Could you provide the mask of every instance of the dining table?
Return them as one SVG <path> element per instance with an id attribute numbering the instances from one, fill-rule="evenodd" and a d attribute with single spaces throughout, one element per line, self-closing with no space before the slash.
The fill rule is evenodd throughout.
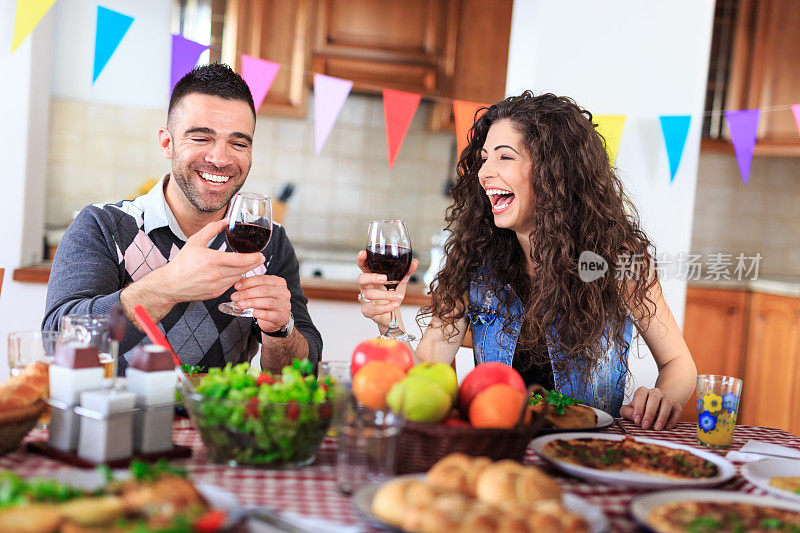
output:
<path id="1" fill-rule="evenodd" d="M 339 492 L 336 485 L 335 462 L 336 441 L 328 436 L 324 439 L 313 464 L 295 469 L 278 469 L 234 467 L 209 461 L 199 435 L 187 418 L 175 418 L 173 435 L 174 443 L 193 448 L 191 458 L 173 460 L 174 464 L 186 470 L 193 480 L 218 486 L 233 493 L 242 504 L 264 506 L 282 512 L 325 520 L 331 525 L 354 526 L 364 532 L 378 530 L 355 509 L 350 497 Z M 528 446 L 523 460 L 525 464 L 539 466 L 560 482 L 564 491 L 577 495 L 604 512 L 612 532 L 629 532 L 641 530 L 629 513 L 630 502 L 636 497 L 653 491 L 634 489 L 586 481 L 564 474 L 550 466 Z M 46 477 L 64 469 L 75 468 L 44 456 L 28 452 L 23 447 L 0 458 L 0 468 L 9 469 L 24 477 Z M 742 425 L 736 425 L 732 450 L 738 450 L 748 439 L 776 444 L 800 450 L 800 437 L 779 429 Z M 696 440 L 696 424 L 681 422 L 673 429 L 659 431 L 641 428 L 628 421 L 621 421 L 622 426 L 633 436 L 654 438 L 704 449 Z M 738 475 L 714 489 L 757 495 L 768 495 L 765 491 L 746 481 L 739 472 L 740 464 L 735 464 Z M 27 436 L 26 441 L 46 438 L 46 429 L 35 429 Z M 622 430 L 616 425 L 602 430 L 603 433 L 620 434 Z"/>

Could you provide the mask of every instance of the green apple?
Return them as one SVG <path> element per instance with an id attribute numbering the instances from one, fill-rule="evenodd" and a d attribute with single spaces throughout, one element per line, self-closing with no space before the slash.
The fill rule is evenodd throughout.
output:
<path id="1" fill-rule="evenodd" d="M 450 395 L 454 402 L 458 393 L 458 384 L 455 370 L 448 364 L 440 362 L 425 362 L 412 367 L 408 372 L 408 376 L 418 375 L 426 377 L 440 386 L 446 392 Z"/>
<path id="2" fill-rule="evenodd" d="M 437 423 L 446 417 L 452 407 L 452 399 L 448 393 L 436 383 L 424 376 L 409 376 L 393 386 L 387 395 L 387 403 L 392 411 L 399 413 L 408 420 L 431 423 Z"/>

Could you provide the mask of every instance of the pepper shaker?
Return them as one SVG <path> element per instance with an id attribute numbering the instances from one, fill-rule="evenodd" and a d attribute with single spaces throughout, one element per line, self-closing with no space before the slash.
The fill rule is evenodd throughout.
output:
<path id="1" fill-rule="evenodd" d="M 146 453 L 156 453 L 173 449 L 172 434 L 172 424 L 174 416 L 174 405 L 177 376 L 171 353 L 163 348 L 153 345 L 139 346 L 130 358 L 126 374 L 129 390 L 137 395 L 137 406 L 141 409 L 135 414 L 134 435 L 134 447 L 137 452 Z"/>

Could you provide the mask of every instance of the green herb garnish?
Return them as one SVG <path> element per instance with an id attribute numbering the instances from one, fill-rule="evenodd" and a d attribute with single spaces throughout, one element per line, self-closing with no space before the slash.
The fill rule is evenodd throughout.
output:
<path id="1" fill-rule="evenodd" d="M 137 480 L 154 480 L 164 475 L 173 475 L 181 477 L 185 477 L 188 475 L 186 471 L 170 464 L 167 460 L 162 459 L 155 463 L 147 463 L 142 461 L 136 460 L 131 461 L 130 470 L 132 477 Z"/>
<path id="2" fill-rule="evenodd" d="M 192 365 L 188 364 L 181 364 L 182 371 L 186 374 L 190 374 L 205 373 L 207 370 L 207 368 L 203 366 Z"/>
<path id="3" fill-rule="evenodd" d="M 554 412 L 559 415 L 563 415 L 567 406 L 577 405 L 581 402 L 569 396 L 553 390 L 554 391 L 545 391 L 547 398 L 547 404 L 553 407 Z M 545 400 L 541 394 L 537 393 L 531 398 L 530 405 L 534 406 Z"/>
<path id="4" fill-rule="evenodd" d="M 710 533 L 718 531 L 722 528 L 722 523 L 713 517 L 709 516 L 702 516 L 704 517 L 699 517 L 691 521 L 687 526 L 687 531 L 694 533 Z"/>

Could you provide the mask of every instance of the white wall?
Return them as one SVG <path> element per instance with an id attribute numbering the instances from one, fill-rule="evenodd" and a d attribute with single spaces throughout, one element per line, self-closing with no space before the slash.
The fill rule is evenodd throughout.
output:
<path id="1" fill-rule="evenodd" d="M 53 20 L 52 13 L 48 14 L 25 42 L 11 56 L 10 51 L 14 22 L 15 0 L 0 0 L 0 73 L 0 114 L 3 126 L 0 130 L 0 156 L 3 162 L 2 196 L 3 207 L 0 211 L 0 227 L 3 231 L 3 245 L 0 249 L 0 268 L 6 269 L 0 297 L 0 377 L 5 376 L 7 364 L 6 339 L 9 331 L 39 328 L 44 309 L 46 287 L 41 284 L 25 284 L 12 281 L 13 268 L 40 260 L 43 230 L 44 190 L 47 155 L 50 58 Z"/>
<path id="2" fill-rule="evenodd" d="M 55 22 L 52 88 L 52 96 L 135 107 L 156 108 L 166 108 L 168 103 L 171 50 L 170 22 L 172 2 L 168 0 L 103 0 L 102 6 L 135 18 L 133 22 L 96 82 L 92 84 L 96 15 L 98 2 L 86 0 L 59 0 L 52 9 L 55 13 Z"/>
<path id="3" fill-rule="evenodd" d="M 714 0 L 672 0 L 668 2 L 642 2 L 638 0 L 514 0 L 506 91 L 509 96 L 531 88 L 535 93 L 550 92 L 571 97 L 594 114 L 627 114 L 617 162 L 621 175 L 640 212 L 645 230 L 654 241 L 659 253 L 688 252 L 690 244 L 701 127 L 714 8 Z M 691 114 L 693 118 L 681 164 L 673 184 L 669 183 L 669 170 L 658 118 L 659 114 Z M 683 321 L 686 282 L 668 278 L 663 283 L 665 296 L 679 324 Z M 631 368 L 636 384 L 652 386 L 657 375 L 652 356 L 642 360 L 631 357 Z"/>

